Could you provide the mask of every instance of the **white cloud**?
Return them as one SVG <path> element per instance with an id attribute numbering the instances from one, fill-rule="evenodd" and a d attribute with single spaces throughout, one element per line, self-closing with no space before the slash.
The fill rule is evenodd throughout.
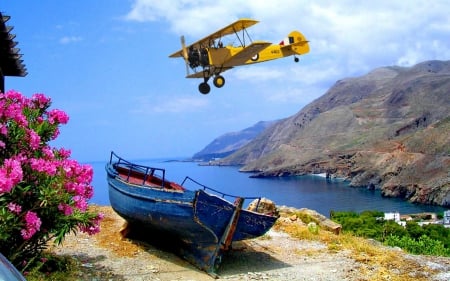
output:
<path id="1" fill-rule="evenodd" d="M 283 77 L 284 73 L 278 69 L 262 66 L 249 66 L 238 68 L 233 69 L 232 76 L 238 79 L 254 82 L 258 82 L 265 81 L 269 79 L 278 79 Z"/>
<path id="2" fill-rule="evenodd" d="M 378 1 L 374 2 L 360 1 L 321 1 L 305 2 L 292 0 L 281 4 L 275 1 L 248 1 L 244 2 L 235 0 L 199 1 L 189 1 L 185 0 L 173 1 L 137 0 L 127 16 L 128 20 L 149 21 L 161 20 L 167 22 L 169 29 L 178 35 L 183 34 L 190 36 L 195 40 L 199 36 L 204 36 L 218 28 L 242 17 L 254 18 L 261 21 L 259 25 L 251 28 L 250 32 L 255 31 L 257 39 L 278 40 L 282 38 L 293 28 L 299 29 L 310 39 L 313 52 L 323 55 L 347 58 L 356 57 L 360 60 L 374 61 L 373 56 L 393 57 L 388 61 L 398 61 L 402 55 L 405 49 L 418 41 L 425 43 L 435 40 L 442 42 L 447 42 L 447 37 L 450 26 L 450 21 L 447 15 L 448 7 L 448 2 L 443 0 L 430 2 L 416 1 Z M 431 46 L 427 46 L 417 51 L 428 52 Z"/>
<path id="3" fill-rule="evenodd" d="M 438 0 L 426 2 L 419 0 L 404 1 L 400 0 L 362 1 L 351 0 L 333 1 L 329 0 L 309 1 L 288 0 L 283 2 L 250 0 L 245 2 L 236 0 L 196 1 L 183 0 L 173 1 L 136 0 L 127 16 L 127 20 L 148 21 L 158 21 L 167 25 L 167 31 L 172 32 L 174 36 L 185 35 L 187 42 L 192 42 L 207 35 L 239 18 L 253 18 L 261 22 L 248 30 L 252 40 L 268 40 L 276 43 L 292 30 L 297 29 L 303 33 L 310 42 L 310 52 L 300 59 L 301 67 L 292 66 L 286 59 L 274 64 L 236 68 L 224 75 L 256 82 L 278 80 L 300 87 L 308 87 L 312 89 L 321 89 L 325 85 L 331 86 L 332 82 L 340 79 L 362 75 L 375 68 L 393 65 L 409 66 L 425 60 L 450 60 L 450 46 L 447 41 L 450 28 L 450 17 L 448 17 L 448 0 Z"/>
<path id="4" fill-rule="evenodd" d="M 159 99 L 152 96 L 142 96 L 137 98 L 136 102 L 133 104 L 131 112 L 134 113 L 148 115 L 146 114 L 159 113 L 177 113 L 194 112 L 200 109 L 207 107 L 209 103 L 209 99 L 201 98 L 204 96 L 176 97 L 170 97 L 168 96 L 163 99 Z"/>
<path id="5" fill-rule="evenodd" d="M 65 36 L 63 37 L 58 41 L 62 44 L 68 44 L 78 42 L 83 40 L 83 38 L 79 36 Z"/>

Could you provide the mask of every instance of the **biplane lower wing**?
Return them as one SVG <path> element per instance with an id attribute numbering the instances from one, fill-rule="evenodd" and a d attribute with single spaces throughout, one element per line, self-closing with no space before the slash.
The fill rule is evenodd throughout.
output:
<path id="1" fill-rule="evenodd" d="M 186 76 L 186 78 L 204 78 L 205 75 L 204 71 L 198 71 L 200 72 L 196 72 Z M 216 70 L 220 70 L 219 71 L 217 71 L 221 73 L 232 68 L 234 67 L 223 67 L 221 68 Z M 210 75 L 208 71 L 207 74 L 208 77 Z"/>
<path id="2" fill-rule="evenodd" d="M 271 45 L 271 43 L 263 41 L 254 41 L 253 43 L 247 46 L 237 53 L 233 55 L 230 59 L 224 62 L 223 65 L 225 67 L 231 67 L 245 64 L 246 61 L 251 60 L 260 52 L 266 48 Z M 257 60 L 257 58 L 254 59 Z"/>

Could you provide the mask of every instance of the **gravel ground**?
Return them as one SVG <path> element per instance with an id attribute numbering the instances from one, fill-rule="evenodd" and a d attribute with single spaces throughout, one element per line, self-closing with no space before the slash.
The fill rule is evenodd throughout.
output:
<path id="1" fill-rule="evenodd" d="M 52 249 L 55 253 L 72 256 L 80 262 L 81 269 L 77 277 L 81 280 L 131 280 L 135 281 L 146 280 L 192 280 L 200 281 L 221 280 L 298 280 L 331 281 L 354 280 L 371 280 L 370 273 L 378 270 L 360 260 L 356 261 L 352 258 L 351 252 L 347 250 L 335 251 L 329 251 L 327 245 L 321 242 L 295 239 L 283 232 L 272 230 L 266 235 L 260 238 L 234 244 L 232 251 L 223 257 L 221 266 L 218 271 L 219 278 L 215 279 L 177 256 L 168 252 L 162 251 L 154 246 L 141 242 L 121 238 L 118 232 L 124 221 L 108 207 L 102 207 L 102 212 L 106 214 L 100 234 L 89 236 L 82 234 L 67 236 L 62 246 L 56 247 Z M 404 254 L 410 262 L 418 265 L 410 275 L 423 276 L 423 271 L 430 272 L 427 279 L 441 281 L 450 280 L 450 258 L 415 256 Z M 385 280 L 395 280 L 395 270 L 387 274 Z"/>

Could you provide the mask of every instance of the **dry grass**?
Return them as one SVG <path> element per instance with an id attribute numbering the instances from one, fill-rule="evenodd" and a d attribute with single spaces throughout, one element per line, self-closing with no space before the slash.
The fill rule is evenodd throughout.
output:
<path id="1" fill-rule="evenodd" d="M 101 229 L 100 233 L 96 234 L 94 237 L 96 241 L 101 247 L 110 249 L 114 253 L 119 256 L 126 257 L 131 257 L 142 251 L 144 247 L 137 242 L 122 237 L 120 230 L 125 226 L 125 221 L 116 214 L 110 207 L 100 206 L 94 205 L 90 207 L 92 211 L 96 212 L 100 212 L 104 214 L 104 218 L 101 223 Z"/>
<path id="2" fill-rule="evenodd" d="M 307 226 L 301 224 L 288 222 L 281 220 L 275 225 L 275 229 L 283 231 L 296 238 L 303 240 L 319 241 L 327 245 L 327 250 L 333 253 L 341 251 L 345 251 L 349 252 L 349 257 L 353 259 L 359 265 L 354 267 L 360 272 L 361 280 L 374 281 L 390 280 L 395 281 L 427 281 L 434 271 L 424 264 L 420 264 L 415 260 L 407 258 L 404 252 L 386 247 L 377 242 L 347 234 L 341 234 L 337 235 L 331 232 L 323 230 L 319 230 L 318 234 L 314 234 L 309 231 Z M 315 252 L 308 252 L 308 255 L 313 255 Z"/>

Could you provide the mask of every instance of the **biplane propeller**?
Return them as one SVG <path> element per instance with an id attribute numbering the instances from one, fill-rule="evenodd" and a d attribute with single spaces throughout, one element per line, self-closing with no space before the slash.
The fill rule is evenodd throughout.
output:
<path id="1" fill-rule="evenodd" d="M 189 70 L 188 55 L 187 49 L 185 44 L 185 40 L 184 36 L 181 36 L 182 53 L 183 57 L 185 61 L 186 67 L 186 75 L 188 76 L 189 74 Z"/>
<path id="2" fill-rule="evenodd" d="M 264 41 L 252 41 L 247 32 L 247 28 L 259 22 L 251 19 L 241 19 L 233 23 L 190 45 L 186 45 L 184 36 L 181 36 L 181 50 L 170 55 L 170 58 L 181 57 L 185 60 L 186 68 L 186 78 L 203 78 L 203 82 L 199 83 L 199 92 L 206 95 L 210 92 L 209 79 L 213 76 L 213 84 L 218 88 L 225 86 L 225 80 L 221 73 L 234 67 L 277 59 L 289 56 L 294 56 L 295 63 L 299 61 L 298 55 L 302 55 L 309 52 L 309 44 L 303 34 L 298 31 L 292 31 L 287 37 L 278 44 L 274 44 Z M 236 46 L 231 45 L 223 46 L 223 38 L 233 34 L 236 36 L 240 44 Z M 191 75 L 189 69 L 194 70 Z M 241 36 L 238 32 L 242 32 Z"/>

